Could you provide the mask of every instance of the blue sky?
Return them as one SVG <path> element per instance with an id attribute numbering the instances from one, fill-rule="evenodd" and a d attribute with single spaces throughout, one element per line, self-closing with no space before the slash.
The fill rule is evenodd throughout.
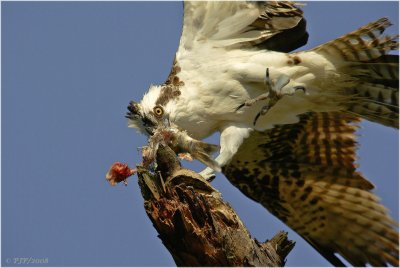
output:
<path id="1" fill-rule="evenodd" d="M 2 111 L 2 251 L 1 264 L 14 266 L 14 258 L 48 258 L 49 266 L 173 266 L 174 262 L 160 241 L 144 211 L 136 178 L 131 178 L 128 186 L 110 187 L 105 178 L 105 174 L 112 162 L 121 161 L 133 165 L 141 161 L 137 148 L 145 144 L 145 138 L 126 126 L 124 115 L 130 99 L 139 100 L 150 85 L 164 82 L 169 73 L 180 36 L 183 5 L 179 2 L 2 2 Z M 389 33 L 398 33 L 398 2 L 310 2 L 304 7 L 310 37 L 307 49 L 330 40 L 380 17 L 389 17 L 395 25 L 390 28 Z M 398 173 L 398 131 L 363 121 L 360 131 L 360 169 L 376 186 L 376 192 L 391 211 L 394 218 L 398 219 L 399 178 Z M 236 210 L 253 236 L 260 241 L 270 238 L 279 230 L 289 231 L 289 238 L 298 242 L 289 256 L 287 266 L 323 266 L 330 265 L 296 234 L 269 214 L 264 208 L 245 197 L 219 174 L 213 184 Z M 200 171 L 203 167 L 196 163 L 191 166 Z M 217 144 L 217 136 L 209 140 Z"/>

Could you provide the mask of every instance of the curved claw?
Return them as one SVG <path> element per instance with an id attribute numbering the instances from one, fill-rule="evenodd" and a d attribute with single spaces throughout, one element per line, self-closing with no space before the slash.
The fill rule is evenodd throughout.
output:
<path id="1" fill-rule="evenodd" d="M 210 182 L 215 179 L 216 175 L 214 174 L 214 170 L 208 167 L 207 168 L 200 172 L 199 174 L 205 179 L 209 182 Z"/>
<path id="2" fill-rule="evenodd" d="M 244 103 L 240 105 L 235 109 L 235 113 L 236 112 L 242 108 L 247 104 L 245 103 Z"/>
<path id="3" fill-rule="evenodd" d="M 272 82 L 269 75 L 269 68 L 266 68 L 266 73 L 264 79 L 264 85 L 269 86 L 271 86 L 271 82 Z"/>
<path id="4" fill-rule="evenodd" d="M 295 91 L 302 90 L 305 94 L 306 92 L 306 88 L 303 86 L 295 86 L 294 89 Z"/>
<path id="5" fill-rule="evenodd" d="M 253 122 L 253 126 L 255 126 L 258 119 L 261 115 L 261 111 L 258 113 L 257 114 Z"/>
<path id="6" fill-rule="evenodd" d="M 213 174 L 211 175 L 206 179 L 208 182 L 212 182 L 216 177 L 216 176 L 217 175 Z"/>
<path id="7" fill-rule="evenodd" d="M 257 122 L 257 121 L 261 115 L 265 115 L 271 107 L 269 105 L 265 105 L 265 107 L 264 105 L 259 113 L 258 112 L 253 122 L 254 127 L 255 126 Z"/>

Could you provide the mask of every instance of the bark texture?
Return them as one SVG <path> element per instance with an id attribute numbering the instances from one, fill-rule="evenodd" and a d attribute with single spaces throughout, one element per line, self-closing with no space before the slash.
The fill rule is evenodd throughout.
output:
<path id="1" fill-rule="evenodd" d="M 294 242 L 287 239 L 287 233 L 280 232 L 267 242 L 261 243 L 252 238 L 242 222 L 235 212 L 227 203 L 223 201 L 220 193 L 198 174 L 190 170 L 182 168 L 175 154 L 170 148 L 160 145 L 156 157 L 157 169 L 154 174 L 145 168 L 138 167 L 139 184 L 144 198 L 144 207 L 158 233 L 160 238 L 172 255 L 177 266 L 284 266 L 285 258 L 294 246 Z"/>

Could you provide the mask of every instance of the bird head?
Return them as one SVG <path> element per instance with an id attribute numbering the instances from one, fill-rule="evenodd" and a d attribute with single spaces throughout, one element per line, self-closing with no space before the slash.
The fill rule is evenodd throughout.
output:
<path id="1" fill-rule="evenodd" d="M 148 92 L 144 96 L 140 103 L 133 101 L 130 102 L 128 108 L 129 111 L 126 116 L 128 119 L 128 126 L 136 129 L 146 135 L 153 135 L 155 128 L 162 126 L 169 127 L 171 124 L 170 117 L 173 105 L 170 101 L 180 94 L 178 90 L 170 86 L 162 85 L 164 86 L 151 86 Z"/>

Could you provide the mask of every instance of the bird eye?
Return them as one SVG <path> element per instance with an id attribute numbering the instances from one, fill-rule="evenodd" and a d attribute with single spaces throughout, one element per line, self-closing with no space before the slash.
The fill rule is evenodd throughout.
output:
<path id="1" fill-rule="evenodd" d="M 155 115 L 158 117 L 161 117 L 163 115 L 164 111 L 162 107 L 160 106 L 155 106 L 153 110 Z"/>

